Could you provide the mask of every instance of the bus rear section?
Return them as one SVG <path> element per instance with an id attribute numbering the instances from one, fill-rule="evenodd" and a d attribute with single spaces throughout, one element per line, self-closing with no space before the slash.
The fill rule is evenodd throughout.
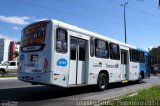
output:
<path id="1" fill-rule="evenodd" d="M 40 84 L 51 85 L 55 85 L 65 87 L 74 86 L 82 84 L 87 84 L 87 77 L 88 73 L 87 68 L 89 55 L 88 57 L 88 44 L 89 36 L 86 36 L 73 31 L 71 31 L 66 28 L 62 28 L 61 24 L 56 21 L 50 21 L 48 22 L 40 22 L 32 24 L 26 27 L 22 32 L 20 56 L 19 61 L 19 65 L 18 78 L 23 81 Z"/>
<path id="2" fill-rule="evenodd" d="M 34 83 L 51 84 L 52 80 L 51 73 L 50 69 L 52 68 L 48 67 L 51 60 L 51 54 L 49 51 L 51 41 L 49 40 L 52 39 L 47 36 L 49 36 L 51 31 L 50 26 L 51 25 L 50 23 L 46 21 L 41 21 L 43 22 L 38 22 L 30 25 L 24 28 L 22 32 L 21 42 L 20 49 L 19 63 L 18 74 L 18 79 L 28 82 Z"/>
<path id="3" fill-rule="evenodd" d="M 143 80 L 144 79 L 151 77 L 150 76 L 150 70 L 149 57 L 149 53 L 145 51 L 139 51 L 139 57 L 140 55 L 139 61 L 139 65 L 140 65 L 139 69 L 140 73 L 141 76 L 139 76 L 139 80 L 142 75 Z"/>
<path id="4" fill-rule="evenodd" d="M 149 53 L 147 51 L 137 48 L 139 49 L 130 49 L 130 64 L 131 64 L 130 68 L 131 72 L 130 70 L 131 77 L 130 75 L 130 80 L 137 80 L 138 83 L 142 83 L 143 81 L 143 79 L 149 78 Z"/>
<path id="5" fill-rule="evenodd" d="M 72 87 L 74 86 L 87 84 L 87 80 L 88 70 L 87 71 L 88 65 L 88 58 L 89 58 L 88 44 L 89 36 L 84 35 L 70 30 L 66 28 L 68 27 L 62 28 L 64 26 L 59 24 L 59 26 L 55 26 L 55 48 L 53 62 L 55 62 L 51 65 L 53 65 L 53 82 L 56 86 L 57 85 L 65 87 Z"/>

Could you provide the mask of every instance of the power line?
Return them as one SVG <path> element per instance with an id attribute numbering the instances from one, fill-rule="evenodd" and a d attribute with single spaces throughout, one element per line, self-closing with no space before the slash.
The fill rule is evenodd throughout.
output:
<path id="1" fill-rule="evenodd" d="M 158 9 L 158 6 L 156 7 L 153 5 L 146 3 L 144 3 L 146 6 L 151 7 L 155 9 Z"/>
<path id="2" fill-rule="evenodd" d="M 129 9 L 133 11 L 135 11 L 141 13 L 145 15 L 147 15 L 151 17 L 158 18 L 159 20 L 160 16 L 158 16 L 154 14 L 149 13 L 141 10 L 135 9 L 137 8 L 130 7 L 128 6 Z M 118 3 L 112 0 L 106 0 L 113 3 L 117 5 L 120 5 L 120 3 Z"/>
<path id="3" fill-rule="evenodd" d="M 78 7 L 82 9 L 84 8 L 82 7 L 89 9 L 87 10 L 92 10 L 90 11 L 94 10 L 95 13 L 95 9 L 98 9 L 96 12 L 100 14 L 112 17 L 120 19 L 119 18 L 123 19 L 122 18 L 124 17 L 120 16 L 119 16 L 108 13 L 110 15 L 108 15 L 100 10 L 104 10 L 102 8 L 98 8 L 94 6 L 86 4 L 86 3 L 76 1 L 72 2 L 58 0 L 54 0 L 61 3 L 65 4 L 69 5 L 68 4 L 73 6 Z M 132 24 L 133 23 L 137 22 L 139 24 L 144 24 L 149 26 L 152 25 L 157 27 L 158 26 L 159 26 L 157 23 L 154 25 L 153 20 L 152 22 L 150 21 L 151 22 L 150 24 L 147 19 L 147 24 L 146 22 L 144 22 L 143 23 L 144 19 L 142 19 L 135 17 L 137 18 L 133 17 L 131 17 L 135 19 L 128 19 Z M 73 3 L 75 2 L 79 3 L 77 4 Z M 113 10 L 112 13 L 114 13 Z M 132 21 L 129 20 L 134 20 Z M 139 21 L 142 20 L 143 20 L 143 21 Z M 94 8 L 91 8 L 92 7 Z M 136 20 L 137 19 L 139 20 Z"/>
<path id="4" fill-rule="evenodd" d="M 155 21 L 149 20 L 148 20 L 141 18 L 138 17 L 138 18 L 134 16 L 127 16 L 130 17 L 129 20 L 138 21 L 136 22 L 145 23 L 147 22 L 147 24 L 151 24 L 160 25 L 160 23 L 156 22 L 155 24 Z M 131 19 L 132 18 L 134 19 Z"/>
<path id="5" fill-rule="evenodd" d="M 160 17 L 160 16 L 155 15 L 147 12 L 136 9 L 132 7 L 127 7 L 131 10 L 136 11 L 145 15 L 151 16 L 159 19 Z"/>
<path id="6" fill-rule="evenodd" d="M 102 8 L 98 8 L 94 6 L 86 4 L 87 3 L 84 3 L 76 1 L 72 2 L 68 1 L 54 0 L 54 1 L 59 2 L 64 4 L 68 4 L 72 6 L 82 8 L 80 9 L 85 9 L 86 10 L 87 8 L 87 12 L 89 10 L 96 12 L 96 13 L 108 16 L 112 17 L 111 16 L 119 18 L 123 18 L 124 17 L 114 14 L 111 13 L 115 13 L 111 10 L 107 11 L 108 12 L 104 11 L 103 10 Z M 50 1 L 54 2 L 52 0 Z"/>
<path id="7" fill-rule="evenodd" d="M 139 24 L 144 24 L 150 26 L 151 24 L 154 28 L 154 26 L 157 27 L 158 26 L 159 28 L 160 22 L 158 25 L 158 23 L 153 21 L 140 18 L 138 18 L 133 16 L 129 16 L 127 17 L 132 17 L 127 20 L 132 23 L 138 22 L 136 23 Z M 119 6 L 120 4 L 114 1 L 110 0 L 108 0 L 108 1 L 113 3 Z M 132 9 L 132 10 L 137 12 L 139 10 L 134 8 L 128 7 L 126 8 Z M 140 12 L 146 15 L 152 16 L 152 14 L 148 14 L 147 12 L 143 13 L 141 10 Z M 159 19 L 158 16 L 157 17 L 153 17 Z M 131 19 L 132 18 L 134 19 Z M 131 21 L 132 20 L 134 21 Z"/>
<path id="8" fill-rule="evenodd" d="M 16 0 L 9 0 L 12 1 L 22 4 L 29 5 L 29 6 L 41 8 L 46 10 L 50 11 L 54 12 L 52 11 L 59 13 L 64 13 L 65 14 L 74 16 L 79 17 L 84 19 L 98 21 L 104 23 L 104 22 L 108 24 L 113 24 L 121 26 L 123 26 L 123 24 L 121 23 L 114 22 L 108 21 L 93 17 L 85 16 L 84 16 L 70 12 L 65 11 L 56 9 L 55 8 L 51 8 L 41 5 L 28 2 L 24 1 Z M 142 24 L 144 23 L 139 23 Z M 150 26 L 149 24 L 148 26 Z"/>
<path id="9" fill-rule="evenodd" d="M 103 22 L 111 23 L 114 24 L 119 25 L 122 23 L 112 22 L 108 21 L 93 17 L 85 16 L 84 16 L 70 12 L 65 11 L 61 10 L 60 10 L 53 8 L 46 7 L 41 5 L 28 2 L 24 1 L 16 0 L 10 0 L 12 1 L 23 4 L 35 7 L 41 8 L 46 10 L 54 12 L 53 11 L 55 12 L 62 13 L 69 15 L 75 16 L 83 18 L 90 20 L 98 21 Z"/>

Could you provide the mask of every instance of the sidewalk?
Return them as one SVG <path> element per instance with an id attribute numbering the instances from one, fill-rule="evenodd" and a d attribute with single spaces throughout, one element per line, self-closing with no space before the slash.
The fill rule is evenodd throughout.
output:
<path id="1" fill-rule="evenodd" d="M 16 77 L 5 77 L 3 78 L 4 77 L 0 78 L 0 80 L 12 80 L 13 78 L 13 80 L 18 78 Z"/>

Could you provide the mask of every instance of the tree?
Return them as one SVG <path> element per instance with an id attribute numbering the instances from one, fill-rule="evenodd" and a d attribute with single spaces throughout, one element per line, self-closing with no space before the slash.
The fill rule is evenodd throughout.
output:
<path id="1" fill-rule="evenodd" d="M 160 46 L 156 47 L 155 47 L 150 50 L 149 51 L 150 56 L 154 58 L 152 58 L 153 60 L 154 61 L 156 61 L 156 64 L 160 64 Z M 154 63 L 155 65 L 155 62 L 152 63 L 152 61 L 151 62 L 152 65 Z"/>
<path id="2" fill-rule="evenodd" d="M 18 51 L 14 51 L 13 56 L 14 54 L 14 58 L 18 58 L 19 54 Z"/>

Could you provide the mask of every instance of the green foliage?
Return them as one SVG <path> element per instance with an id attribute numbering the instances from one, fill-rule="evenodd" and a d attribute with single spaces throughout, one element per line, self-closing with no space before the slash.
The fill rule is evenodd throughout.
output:
<path id="1" fill-rule="evenodd" d="M 134 96 L 128 97 L 129 96 L 125 96 L 122 100 L 160 100 L 160 86 L 156 85 L 158 86 L 154 86 L 148 89 L 143 90 L 138 92 L 138 94 Z"/>
<path id="2" fill-rule="evenodd" d="M 14 53 L 14 58 L 17 58 L 19 55 L 18 51 L 14 51 L 13 55 Z"/>
<path id="3" fill-rule="evenodd" d="M 156 64 L 160 64 L 160 46 L 156 47 L 155 47 L 150 50 L 149 51 L 151 58 L 151 65 Z"/>
<path id="4" fill-rule="evenodd" d="M 132 95 L 130 94 L 120 97 L 120 99 L 111 101 L 110 104 L 112 105 L 104 105 L 107 106 L 120 106 L 118 105 L 123 106 L 159 106 L 158 103 L 159 105 L 160 95 L 160 85 L 155 85 L 157 86 L 152 86 L 151 88 L 142 90 L 136 93 L 138 94 L 134 95 L 130 96 Z"/>

